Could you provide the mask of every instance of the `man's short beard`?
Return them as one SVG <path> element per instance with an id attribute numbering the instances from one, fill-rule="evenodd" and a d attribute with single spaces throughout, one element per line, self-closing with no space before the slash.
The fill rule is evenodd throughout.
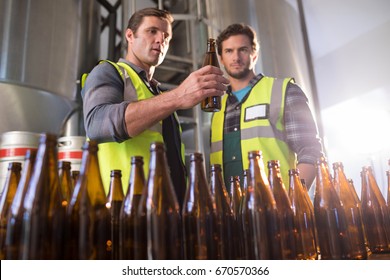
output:
<path id="1" fill-rule="evenodd" d="M 241 79 L 247 77 L 248 75 L 251 71 L 250 69 L 244 69 L 243 71 L 236 73 L 232 73 L 225 68 L 226 71 L 229 76 L 235 79 Z"/>

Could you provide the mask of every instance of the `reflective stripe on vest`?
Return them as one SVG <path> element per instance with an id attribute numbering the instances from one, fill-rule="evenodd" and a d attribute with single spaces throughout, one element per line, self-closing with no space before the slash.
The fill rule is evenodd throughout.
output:
<path id="1" fill-rule="evenodd" d="M 249 163 L 247 155 L 249 151 L 261 149 L 265 166 L 269 160 L 276 159 L 280 161 L 283 180 L 286 187 L 288 187 L 288 169 L 295 168 L 296 162 L 296 156 L 289 148 L 285 141 L 283 120 L 284 114 L 284 100 L 286 88 L 291 79 L 276 79 L 269 77 L 263 77 L 252 89 L 248 97 L 242 104 L 241 108 L 240 125 L 242 161 L 244 170 L 248 168 Z M 222 107 L 221 111 L 213 114 L 211 126 L 211 135 L 210 164 L 222 164 L 223 158 L 223 133 L 227 96 L 226 94 L 222 100 Z M 257 105 L 266 105 L 268 108 L 267 117 L 249 120 L 245 120 L 245 114 L 247 109 Z"/>

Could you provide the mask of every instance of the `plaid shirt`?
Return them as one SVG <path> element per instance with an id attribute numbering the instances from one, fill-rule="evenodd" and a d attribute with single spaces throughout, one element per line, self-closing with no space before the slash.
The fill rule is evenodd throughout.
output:
<path id="1" fill-rule="evenodd" d="M 290 82 L 287 87 L 286 91 L 285 102 L 284 121 L 286 140 L 291 150 L 297 154 L 298 163 L 307 163 L 314 164 L 319 157 L 323 155 L 321 141 L 319 137 L 316 123 L 309 107 L 307 98 L 299 86 Z M 229 88 L 227 92 L 229 95 L 227 101 L 224 128 L 224 134 L 236 131 L 240 129 L 240 124 L 241 106 L 248 96 L 245 96 L 241 102 L 231 93 L 231 88 Z M 249 86 L 252 88 L 264 75 L 259 74 L 250 81 Z"/>

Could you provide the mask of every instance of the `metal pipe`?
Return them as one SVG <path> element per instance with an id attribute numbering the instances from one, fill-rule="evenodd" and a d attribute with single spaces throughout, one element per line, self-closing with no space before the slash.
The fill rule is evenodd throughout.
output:
<path id="1" fill-rule="evenodd" d="M 118 1 L 113 7 L 108 1 L 104 0 L 98 0 L 99 3 L 109 12 L 108 19 L 109 36 L 108 37 L 108 59 L 112 60 L 116 60 L 115 53 L 116 48 L 115 44 L 116 34 L 117 9 L 119 6 L 120 1 Z"/>
<path id="2" fill-rule="evenodd" d="M 201 108 L 199 103 L 198 105 L 193 107 L 193 114 L 196 125 L 194 129 L 195 147 L 195 151 L 197 151 L 203 154 L 205 153 L 205 150 L 203 138 L 202 125 L 203 121 L 202 120 L 202 113 Z M 197 63 L 198 59 L 196 51 L 196 46 L 195 41 L 193 36 L 191 37 L 192 55 L 192 59 L 193 65 L 192 67 L 194 71 L 198 69 L 198 65 Z M 191 30 L 191 34 L 195 34 L 195 20 L 191 20 L 190 23 Z"/>
<path id="3" fill-rule="evenodd" d="M 307 62 L 308 66 L 309 78 L 311 84 L 313 101 L 315 110 L 318 128 L 320 136 L 323 140 L 323 135 L 324 135 L 323 131 L 322 120 L 320 112 L 320 107 L 317 88 L 314 70 L 311 51 L 306 24 L 303 4 L 302 0 L 297 0 L 299 17 L 302 31 L 304 45 Z"/>

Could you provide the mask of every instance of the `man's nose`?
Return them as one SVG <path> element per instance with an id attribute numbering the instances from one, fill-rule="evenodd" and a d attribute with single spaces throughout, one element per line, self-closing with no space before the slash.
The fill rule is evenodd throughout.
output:
<path id="1" fill-rule="evenodd" d="M 162 44 L 166 44 L 167 43 L 167 39 L 168 35 L 164 32 L 158 32 L 157 39 L 158 43 Z"/>
<path id="2" fill-rule="evenodd" d="M 234 61 L 238 61 L 239 59 L 239 55 L 238 51 L 233 51 L 232 57 Z"/>

